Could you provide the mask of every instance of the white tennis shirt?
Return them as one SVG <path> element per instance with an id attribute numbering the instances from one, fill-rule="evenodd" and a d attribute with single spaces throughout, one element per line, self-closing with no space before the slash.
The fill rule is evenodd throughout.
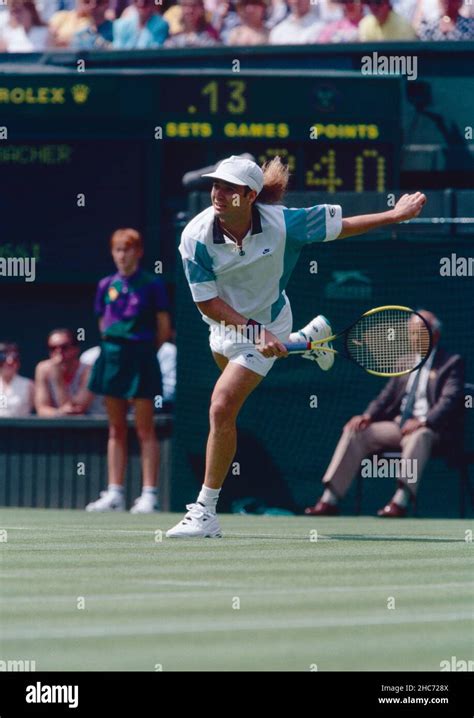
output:
<path id="1" fill-rule="evenodd" d="M 304 245 L 315 242 L 329 241 L 337 238 L 342 230 L 342 213 L 340 205 L 319 205 L 307 208 L 287 208 L 281 205 L 257 204 L 252 206 L 252 225 L 250 231 L 243 241 L 241 253 L 234 241 L 224 235 L 212 207 L 207 208 L 190 221 L 183 231 L 179 249 L 194 302 L 200 302 L 219 297 L 244 316 L 267 325 L 274 321 L 288 302 L 285 289 Z M 209 324 L 215 323 L 203 314 L 203 319 Z"/>

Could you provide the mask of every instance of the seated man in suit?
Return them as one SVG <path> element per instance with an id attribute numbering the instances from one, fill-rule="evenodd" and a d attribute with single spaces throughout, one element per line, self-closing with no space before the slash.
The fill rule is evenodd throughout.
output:
<path id="1" fill-rule="evenodd" d="M 378 511 L 378 516 L 396 518 L 405 516 L 409 502 L 415 498 L 421 476 L 434 446 L 441 454 L 457 448 L 462 443 L 464 410 L 463 396 L 464 386 L 464 368 L 461 356 L 449 353 L 439 346 L 441 324 L 434 314 L 425 310 L 420 310 L 420 314 L 429 322 L 433 335 L 433 349 L 427 361 L 419 370 L 404 376 L 392 378 L 363 414 L 351 418 L 344 427 L 341 437 L 322 481 L 325 488 L 321 498 L 316 505 L 305 510 L 305 514 L 315 516 L 333 516 L 339 514 L 338 503 L 346 493 L 352 481 L 361 469 L 361 461 L 369 455 L 387 451 L 402 451 L 402 459 L 410 459 L 410 463 L 402 462 L 406 466 L 415 466 L 412 476 L 398 479 L 396 492 L 387 505 Z M 422 322 L 415 317 L 412 321 Z"/>

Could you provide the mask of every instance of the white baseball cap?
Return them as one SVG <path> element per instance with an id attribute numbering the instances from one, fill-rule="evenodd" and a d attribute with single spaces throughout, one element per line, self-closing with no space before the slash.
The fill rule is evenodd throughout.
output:
<path id="1" fill-rule="evenodd" d="M 258 193 L 262 190 L 264 183 L 263 171 L 256 163 L 251 160 L 242 158 L 238 156 L 232 156 L 221 161 L 214 172 L 202 175 L 202 177 L 207 177 L 219 179 L 235 185 L 247 186 Z"/>

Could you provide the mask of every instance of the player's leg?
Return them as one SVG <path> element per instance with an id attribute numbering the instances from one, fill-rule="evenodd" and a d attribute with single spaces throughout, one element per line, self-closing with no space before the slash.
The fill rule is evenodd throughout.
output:
<path id="1" fill-rule="evenodd" d="M 210 412 L 210 429 L 206 453 L 206 468 L 204 486 L 212 490 L 220 490 L 236 450 L 236 418 L 245 400 L 258 385 L 271 369 L 276 359 L 263 357 L 252 341 L 243 341 L 236 335 L 233 342 L 224 343 L 226 355 L 222 355 L 217 351 L 218 345 L 215 339 L 211 341 L 211 349 L 219 366 L 224 366 L 224 361 L 228 362 L 215 386 L 211 399 Z M 289 335 L 292 323 L 291 309 L 287 304 L 276 320 L 268 325 L 268 330 L 280 339 L 285 340 Z"/>
<path id="2" fill-rule="evenodd" d="M 206 452 L 206 467 L 204 485 L 210 489 L 220 489 L 227 474 L 236 451 L 236 422 L 237 416 L 245 400 L 260 383 L 264 377 L 238 364 L 230 362 L 224 370 L 216 384 L 211 398 L 210 413 L 210 429 Z"/>
<path id="3" fill-rule="evenodd" d="M 212 354 L 215 361 L 218 367 L 223 372 L 227 365 L 229 360 L 224 355 L 219 353 L 213 350 Z"/>
<path id="4" fill-rule="evenodd" d="M 159 467 L 159 446 L 154 425 L 154 408 L 152 399 L 139 398 L 134 400 L 135 412 L 135 424 L 140 447 L 143 486 L 141 495 L 135 502 L 130 513 L 152 513 L 157 510 L 157 482 Z"/>
<path id="5" fill-rule="evenodd" d="M 105 401 L 109 423 L 109 433 L 107 449 L 108 473 L 108 486 L 107 491 L 103 492 L 98 500 L 87 505 L 86 511 L 105 511 L 124 510 L 125 504 L 123 487 L 127 460 L 127 424 L 126 419 L 128 408 L 128 400 L 120 398 L 106 396 Z"/>
<path id="6" fill-rule="evenodd" d="M 322 480 L 325 489 L 323 495 L 316 505 L 305 510 L 306 515 L 334 515 L 338 513 L 337 503 L 344 497 L 361 466 L 361 461 L 370 454 L 379 451 L 400 449 L 401 433 L 399 425 L 393 421 L 380 421 L 371 424 L 363 430 L 344 429 L 342 433 L 331 460 Z"/>
<path id="7" fill-rule="evenodd" d="M 221 532 L 215 511 L 221 487 L 227 474 L 236 449 L 236 419 L 241 407 L 247 398 L 272 368 L 277 358 L 266 358 L 258 350 L 254 343 L 219 326 L 212 326 L 210 334 L 210 346 L 218 366 L 223 368 L 212 395 L 210 410 L 210 430 L 207 444 L 205 480 L 196 502 L 188 505 L 188 512 L 182 521 L 166 533 L 167 537 L 191 537 L 220 536 Z M 274 322 L 268 325 L 268 329 L 282 341 L 286 341 L 290 333 L 292 324 L 291 307 L 287 304 Z"/>
<path id="8" fill-rule="evenodd" d="M 216 537 L 221 535 L 219 523 L 215 512 L 220 490 L 227 474 L 236 450 L 236 419 L 245 400 L 265 377 L 234 361 L 229 361 L 216 384 L 211 398 L 210 413 L 210 430 L 207 443 L 205 480 L 195 504 L 188 505 L 188 511 L 183 520 L 167 532 L 168 538 Z M 254 362 L 270 362 L 270 367 L 274 361 L 257 357 L 254 349 Z"/>

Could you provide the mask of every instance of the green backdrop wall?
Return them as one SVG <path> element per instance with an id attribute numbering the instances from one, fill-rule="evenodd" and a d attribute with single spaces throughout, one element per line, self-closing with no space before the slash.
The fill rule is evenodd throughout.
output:
<path id="1" fill-rule="evenodd" d="M 353 414 L 360 413 L 383 386 L 385 380 L 369 376 L 350 362 L 340 358 L 329 373 L 322 373 L 315 364 L 294 357 L 278 362 L 247 402 L 239 418 L 239 448 L 235 459 L 240 465 L 240 475 L 230 475 L 221 496 L 221 510 L 229 510 L 233 499 L 251 496 L 263 498 L 269 505 L 300 509 L 316 500 L 320 492 L 320 481 L 345 421 Z M 466 358 L 466 379 L 472 381 L 474 376 L 474 341 L 471 330 L 474 306 L 473 277 L 440 277 L 440 259 L 455 251 L 459 257 L 472 255 L 472 235 L 454 239 L 441 235 L 408 233 L 395 241 L 387 231 L 376 239 L 356 238 L 308 246 L 303 252 L 287 291 L 292 304 L 295 328 L 302 326 L 317 313 L 324 313 L 336 329 L 343 328 L 369 307 L 393 303 L 427 308 L 435 312 L 443 322 L 443 343 L 448 350 L 461 353 Z M 185 502 L 193 500 L 202 481 L 210 395 L 218 374 L 208 347 L 208 330 L 193 303 L 182 271 L 177 270 L 178 385 L 171 506 L 179 511 Z M 457 511 L 458 479 L 441 460 L 430 462 L 420 490 L 420 511 L 422 515 L 455 515 Z M 388 479 L 366 480 L 363 513 L 372 513 L 391 496 L 393 481 Z M 352 512 L 354 505 L 352 491 L 343 503 L 345 511 Z M 310 261 L 318 261 L 318 274 L 310 273 Z M 474 437 L 472 418 L 468 412 L 468 434 Z M 310 408 L 311 395 L 317 395 L 317 408 Z M 304 198 L 300 196 L 299 206 L 304 206 Z"/>

